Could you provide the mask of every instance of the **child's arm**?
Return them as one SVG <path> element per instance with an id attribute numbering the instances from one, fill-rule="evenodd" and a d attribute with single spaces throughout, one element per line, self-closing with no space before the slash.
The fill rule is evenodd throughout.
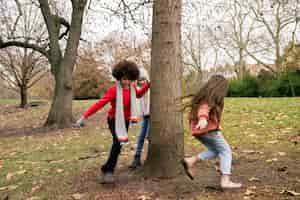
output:
<path id="1" fill-rule="evenodd" d="M 196 126 L 196 128 L 204 128 L 208 125 L 209 113 L 209 107 L 207 103 L 203 103 L 201 104 L 200 104 L 197 115 L 199 120 Z"/>
<path id="2" fill-rule="evenodd" d="M 102 98 L 95 103 L 85 111 L 81 117 L 76 122 L 73 126 L 76 128 L 78 128 L 84 126 L 84 123 L 85 119 L 86 119 L 93 114 L 103 107 L 104 105 L 113 100 L 116 96 L 116 89 L 115 87 L 111 87 L 102 97 Z"/>
<path id="3" fill-rule="evenodd" d="M 150 84 L 147 80 L 145 84 L 143 84 L 143 86 L 139 89 L 138 90 L 135 84 L 133 84 L 133 85 L 136 91 L 136 96 L 137 98 L 141 98 L 148 90 L 150 88 Z"/>
<path id="4" fill-rule="evenodd" d="M 103 107 L 109 102 L 115 99 L 116 97 L 116 89 L 113 85 L 113 87 L 109 88 L 107 92 L 95 103 L 91 106 L 84 112 L 82 116 L 86 119 L 93 114 L 99 110 Z"/>

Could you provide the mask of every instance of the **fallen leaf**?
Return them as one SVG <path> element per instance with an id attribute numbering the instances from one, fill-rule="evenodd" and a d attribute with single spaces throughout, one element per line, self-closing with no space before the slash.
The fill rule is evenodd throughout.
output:
<path id="1" fill-rule="evenodd" d="M 272 140 L 274 141 L 269 141 L 266 143 L 271 144 L 275 144 L 279 142 L 278 140 Z"/>
<path id="2" fill-rule="evenodd" d="M 138 200 L 151 200 L 151 198 L 144 195 L 140 196 L 139 195 Z"/>
<path id="3" fill-rule="evenodd" d="M 31 191 L 31 193 L 33 193 L 40 189 L 41 187 L 41 185 L 36 185 L 38 186 L 34 186 Z"/>
<path id="4" fill-rule="evenodd" d="M 251 154 L 264 154 L 264 153 L 260 151 L 250 150 L 243 150 L 242 153 Z"/>
<path id="5" fill-rule="evenodd" d="M 18 185 L 12 185 L 8 186 L 8 189 L 10 190 L 14 190 L 19 187 L 18 186 Z"/>
<path id="6" fill-rule="evenodd" d="M 84 194 L 76 193 L 72 195 L 72 198 L 75 200 L 79 200 L 83 198 L 84 196 Z"/>
<path id="7" fill-rule="evenodd" d="M 56 172 L 61 173 L 65 170 L 62 169 L 57 169 Z"/>
<path id="8" fill-rule="evenodd" d="M 14 173 L 7 173 L 6 178 L 7 181 L 10 181 L 14 175 Z"/>
<path id="9" fill-rule="evenodd" d="M 260 182 L 261 180 L 260 179 L 255 177 L 253 177 L 249 178 L 249 181 L 252 182 Z"/>
<path id="10" fill-rule="evenodd" d="M 6 187 L 0 187 L 0 191 L 3 191 L 8 189 L 7 185 Z"/>
<path id="11" fill-rule="evenodd" d="M 32 197 L 30 197 L 25 200 L 40 200 L 40 197 L 34 196 Z"/>
<path id="12" fill-rule="evenodd" d="M 286 171 L 288 167 L 286 166 L 282 166 L 284 167 L 280 167 L 276 170 L 280 172 L 285 172 Z"/>
<path id="13" fill-rule="evenodd" d="M 256 186 L 251 186 L 249 187 L 248 188 L 248 189 L 252 189 L 255 190 L 256 188 Z"/>
<path id="14" fill-rule="evenodd" d="M 269 163 L 275 162 L 279 160 L 277 158 L 273 158 L 271 159 L 267 159 L 266 162 Z"/>
<path id="15" fill-rule="evenodd" d="M 17 154 L 17 152 L 12 152 L 8 155 L 13 156 Z"/>
<path id="16" fill-rule="evenodd" d="M 14 174 L 21 175 L 26 173 L 26 170 L 20 170 L 22 171 L 18 171 Z"/>
<path id="17" fill-rule="evenodd" d="M 287 194 L 293 196 L 300 196 L 300 193 L 294 192 L 296 191 L 288 190 L 283 190 L 279 193 L 283 194 Z"/>
<path id="18" fill-rule="evenodd" d="M 49 163 L 51 164 L 60 163 L 66 161 L 63 159 L 59 160 L 50 161 Z"/>
<path id="19" fill-rule="evenodd" d="M 255 193 L 253 190 L 247 189 L 245 193 L 244 194 L 244 195 L 249 196 L 256 194 Z"/>
<path id="20" fill-rule="evenodd" d="M 286 153 L 284 152 L 279 152 L 277 153 L 281 156 L 286 156 Z"/>

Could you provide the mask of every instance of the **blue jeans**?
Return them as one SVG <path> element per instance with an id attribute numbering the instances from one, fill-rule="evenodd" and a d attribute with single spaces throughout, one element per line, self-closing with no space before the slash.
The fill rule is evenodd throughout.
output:
<path id="1" fill-rule="evenodd" d="M 221 131 L 217 130 L 216 131 L 212 131 L 206 134 L 198 136 L 195 137 L 208 148 L 207 149 L 206 151 L 202 152 L 198 155 L 199 159 L 203 160 L 207 160 L 212 159 L 216 157 L 219 157 L 220 161 L 220 169 L 223 175 L 224 174 L 231 174 L 232 154 L 231 148 L 225 139 Z"/>
<path id="2" fill-rule="evenodd" d="M 135 154 L 135 158 L 138 159 L 140 159 L 143 148 L 144 143 L 145 139 L 145 138 L 147 135 L 149 131 L 149 123 L 150 117 L 148 116 L 144 116 L 143 119 L 141 126 L 141 128 L 137 142 L 137 146 Z"/>

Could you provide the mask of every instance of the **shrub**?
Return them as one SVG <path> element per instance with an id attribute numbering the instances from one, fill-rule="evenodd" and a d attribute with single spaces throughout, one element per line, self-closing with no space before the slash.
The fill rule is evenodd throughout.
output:
<path id="1" fill-rule="evenodd" d="M 282 74 L 276 78 L 269 73 L 265 71 L 260 73 L 257 77 L 255 77 L 248 75 L 243 78 L 244 79 L 238 80 L 234 80 L 230 81 L 228 96 L 233 97 L 255 97 L 259 96 L 264 97 L 283 97 L 300 96 L 300 74 L 296 72 L 287 72 Z"/>
<path id="2" fill-rule="evenodd" d="M 246 75 L 243 79 L 239 80 L 234 80 L 230 81 L 229 88 L 228 96 L 233 97 L 254 97 L 258 96 L 258 83 L 255 77 L 254 77 L 250 75 Z"/>

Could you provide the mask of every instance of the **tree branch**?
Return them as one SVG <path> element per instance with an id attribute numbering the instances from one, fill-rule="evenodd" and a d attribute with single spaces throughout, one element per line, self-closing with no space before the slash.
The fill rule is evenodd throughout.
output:
<path id="1" fill-rule="evenodd" d="M 39 52 L 49 59 L 49 55 L 45 48 L 43 48 L 37 45 L 30 43 L 26 42 L 14 41 L 3 42 L 3 41 L 0 37 L 0 49 L 13 46 L 27 48 L 32 49 Z"/>

